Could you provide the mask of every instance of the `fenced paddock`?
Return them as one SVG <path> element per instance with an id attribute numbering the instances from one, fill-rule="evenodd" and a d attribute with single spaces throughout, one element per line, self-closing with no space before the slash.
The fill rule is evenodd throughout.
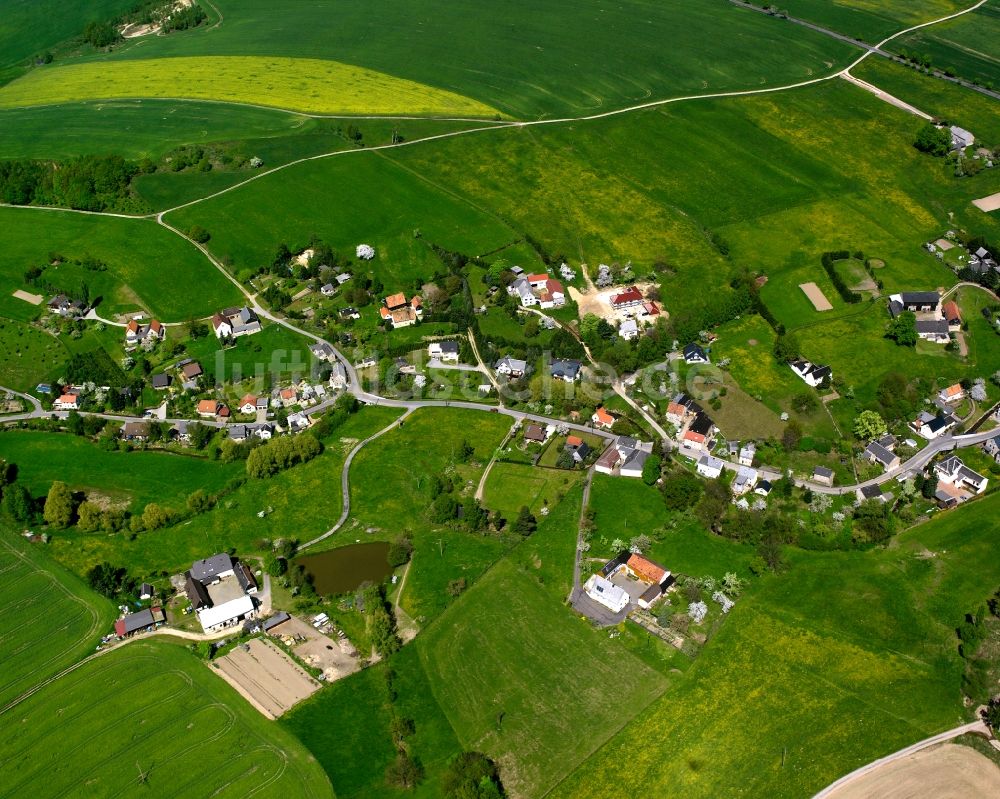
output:
<path id="1" fill-rule="evenodd" d="M 813 282 L 801 284 L 798 286 L 806 295 L 817 311 L 825 311 L 832 310 L 833 306 L 825 296 L 817 284 Z"/>

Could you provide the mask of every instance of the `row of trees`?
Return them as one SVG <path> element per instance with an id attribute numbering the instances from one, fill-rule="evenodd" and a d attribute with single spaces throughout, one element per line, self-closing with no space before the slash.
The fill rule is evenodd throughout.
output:
<path id="1" fill-rule="evenodd" d="M 309 432 L 294 436 L 281 436 L 254 448 L 248 454 L 246 464 L 247 475 L 252 478 L 261 479 L 271 477 L 278 473 L 299 463 L 308 462 L 321 453 L 323 448 L 319 440 Z"/>
<path id="2" fill-rule="evenodd" d="M 824 252 L 821 258 L 822 265 L 828 276 L 845 303 L 854 304 L 861 302 L 862 294 L 851 289 L 842 278 L 835 265 L 837 261 L 846 260 L 852 257 L 850 252 L 846 251 Z"/>

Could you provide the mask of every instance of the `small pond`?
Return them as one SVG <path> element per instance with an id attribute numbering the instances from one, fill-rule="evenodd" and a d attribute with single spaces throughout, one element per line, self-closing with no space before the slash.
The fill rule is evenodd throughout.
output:
<path id="1" fill-rule="evenodd" d="M 332 595 L 352 592 L 366 581 L 377 583 L 387 578 L 394 570 L 388 565 L 387 557 L 390 546 L 388 542 L 373 542 L 348 545 L 313 555 L 302 556 L 296 560 L 314 577 L 314 584 L 317 592 L 326 595 Z"/>

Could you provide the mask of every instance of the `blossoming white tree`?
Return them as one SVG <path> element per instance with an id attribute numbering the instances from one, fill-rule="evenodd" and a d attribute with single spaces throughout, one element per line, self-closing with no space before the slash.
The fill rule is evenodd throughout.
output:
<path id="1" fill-rule="evenodd" d="M 688 614 L 694 623 L 699 624 L 703 621 L 708 611 L 707 605 L 702 601 L 690 603 L 688 607 Z"/>
<path id="2" fill-rule="evenodd" d="M 356 249 L 356 256 L 361 259 L 366 260 L 370 260 L 374 258 L 375 254 L 374 248 L 367 244 L 359 244 Z"/>

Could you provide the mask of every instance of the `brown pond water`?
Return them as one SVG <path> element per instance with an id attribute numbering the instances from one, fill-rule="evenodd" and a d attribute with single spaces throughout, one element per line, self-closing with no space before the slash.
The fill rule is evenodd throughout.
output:
<path id="1" fill-rule="evenodd" d="M 317 593 L 328 595 L 347 593 L 353 591 L 366 581 L 377 583 L 388 577 L 393 571 L 386 560 L 390 545 L 386 542 L 371 542 L 348 545 L 313 555 L 307 555 L 297 559 L 297 563 L 303 565 L 306 571 L 312 575 Z"/>

